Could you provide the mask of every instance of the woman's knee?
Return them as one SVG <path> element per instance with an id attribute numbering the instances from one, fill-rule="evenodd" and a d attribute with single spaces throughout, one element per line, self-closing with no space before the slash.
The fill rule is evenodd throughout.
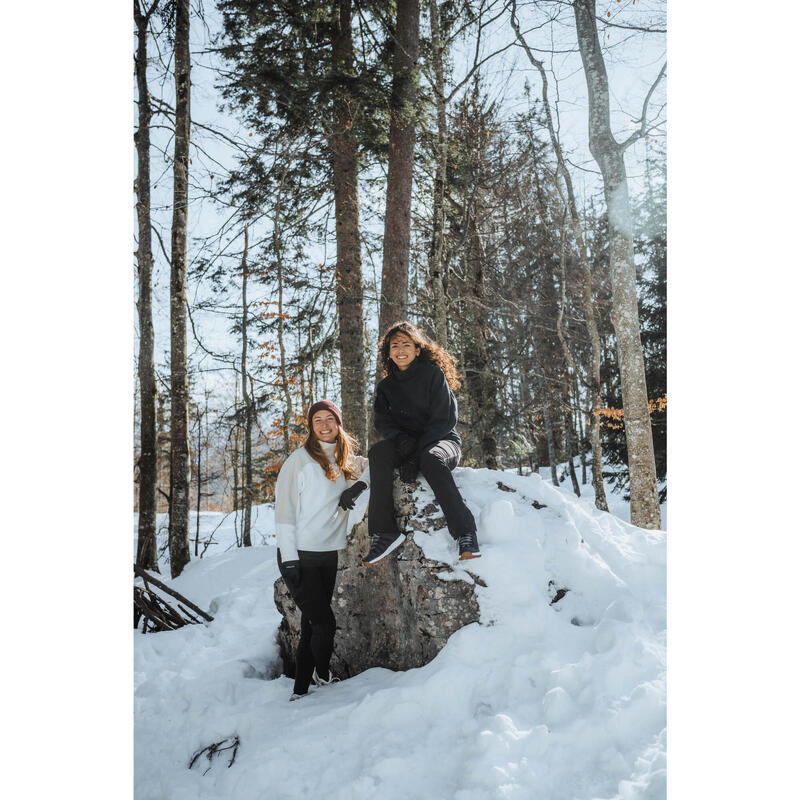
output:
<path id="1" fill-rule="evenodd" d="M 386 461 L 393 458 L 394 454 L 394 442 L 389 439 L 384 439 L 369 447 L 368 456 L 370 463 Z"/>
<path id="2" fill-rule="evenodd" d="M 420 468 L 423 472 L 427 469 L 434 469 L 447 468 L 445 461 L 440 452 L 435 448 L 428 448 L 422 451 L 419 456 L 419 462 Z"/>

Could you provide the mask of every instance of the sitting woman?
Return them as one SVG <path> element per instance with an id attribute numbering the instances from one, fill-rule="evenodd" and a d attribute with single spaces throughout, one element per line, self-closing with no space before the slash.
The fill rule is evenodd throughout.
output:
<path id="1" fill-rule="evenodd" d="M 303 445 L 289 456 L 280 469 L 275 490 L 275 514 L 278 550 L 278 567 L 301 613 L 301 633 L 296 655 L 294 692 L 289 700 L 295 700 L 307 694 L 311 681 L 321 687 L 339 680 L 330 676 L 329 666 L 337 623 L 331 606 L 338 565 L 338 551 L 346 546 L 348 509 L 352 509 L 359 494 L 367 488 L 368 474 L 363 474 L 368 460 L 354 454 L 358 442 L 344 430 L 340 410 L 329 400 L 320 400 L 311 406 L 308 413 L 308 434 Z"/>
<path id="2" fill-rule="evenodd" d="M 457 541 L 461 560 L 480 557 L 475 521 L 457 489 L 451 471 L 458 465 L 461 454 L 461 440 L 456 431 L 457 405 L 453 392 L 461 386 L 453 357 L 410 322 L 395 323 L 385 334 L 379 344 L 379 356 L 385 376 L 378 385 L 374 405 L 374 426 L 383 439 L 369 450 L 370 497 L 368 519 L 371 547 L 363 563 L 366 567 L 375 564 L 402 544 L 405 535 L 398 530 L 394 513 L 392 494 L 393 469 L 399 466 L 400 478 L 406 482 L 414 482 L 419 470 L 430 485 L 444 513 L 451 536 Z"/>

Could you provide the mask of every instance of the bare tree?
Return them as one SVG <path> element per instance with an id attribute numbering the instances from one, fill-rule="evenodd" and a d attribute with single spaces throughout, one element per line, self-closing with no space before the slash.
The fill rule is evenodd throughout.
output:
<path id="1" fill-rule="evenodd" d="M 244 416 L 244 462 L 243 489 L 244 511 L 242 531 L 242 544 L 246 547 L 251 546 L 251 513 L 253 501 L 252 472 L 252 438 L 253 416 L 253 401 L 248 385 L 247 357 L 248 343 L 248 314 L 247 289 L 248 267 L 247 263 L 249 234 L 247 225 L 244 229 L 244 246 L 241 265 L 242 275 L 242 315 L 241 326 L 242 336 L 241 369 L 241 382 Z"/>
<path id="2" fill-rule="evenodd" d="M 173 578 L 179 575 L 190 559 L 188 526 L 190 470 L 188 430 L 188 386 L 186 332 L 186 275 L 190 101 L 189 0 L 175 0 L 175 90 L 176 88 L 173 205 L 171 248 L 170 318 L 171 441 L 170 478 L 169 546 L 171 573 Z"/>
<path id="3" fill-rule="evenodd" d="M 151 110 L 147 74 L 147 45 L 149 20 L 158 7 L 159 0 L 154 0 L 149 9 L 143 10 L 139 0 L 134 0 L 134 16 L 137 32 L 137 48 L 135 63 L 138 97 L 138 127 L 134 137 L 137 153 L 137 177 L 136 181 L 138 238 L 137 248 L 139 345 L 138 368 L 140 403 L 139 509 L 137 553 L 137 564 L 144 569 L 158 571 L 156 540 L 156 496 L 157 474 L 156 425 L 156 387 L 154 363 L 154 333 L 152 315 L 152 281 L 153 259 L 151 241 L 150 160 L 150 130 Z"/>
<path id="4" fill-rule="evenodd" d="M 610 231 L 611 273 L 613 301 L 612 321 L 616 334 L 630 478 L 631 522 L 639 527 L 658 529 L 660 521 L 654 452 L 640 331 L 633 246 L 633 225 L 624 155 L 625 149 L 646 132 L 647 109 L 651 95 L 664 74 L 666 66 L 662 67 L 644 102 L 639 129 L 622 143 L 617 142 L 611 129 L 608 77 L 598 35 L 595 14 L 595 0 L 575 0 L 573 4 L 578 42 L 588 89 L 589 103 L 589 148 L 601 170 Z"/>

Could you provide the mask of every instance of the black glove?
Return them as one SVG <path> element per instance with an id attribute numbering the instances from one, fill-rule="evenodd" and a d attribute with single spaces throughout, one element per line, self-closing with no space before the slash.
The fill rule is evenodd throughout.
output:
<path id="1" fill-rule="evenodd" d="M 399 471 L 400 479 L 405 483 L 412 483 L 416 480 L 418 473 L 418 466 L 415 460 L 411 459 L 407 459 L 400 464 Z"/>
<path id="2" fill-rule="evenodd" d="M 355 502 L 358 497 L 368 486 L 362 481 L 358 481 L 342 492 L 339 499 L 338 506 L 345 510 L 349 510 L 354 508 Z"/>
<path id="3" fill-rule="evenodd" d="M 301 581 L 300 560 L 282 561 L 283 571 L 283 576 L 290 593 L 293 595 L 298 591 Z"/>
<path id="4" fill-rule="evenodd" d="M 401 462 L 407 460 L 416 453 L 417 445 L 418 444 L 417 439 L 405 433 L 399 433 L 395 439 L 395 446 L 396 452 Z"/>

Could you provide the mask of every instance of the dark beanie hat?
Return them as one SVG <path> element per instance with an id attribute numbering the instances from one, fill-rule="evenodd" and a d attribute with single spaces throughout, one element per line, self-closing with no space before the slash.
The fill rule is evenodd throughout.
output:
<path id="1" fill-rule="evenodd" d="M 309 428 L 312 428 L 312 418 L 315 413 L 321 410 L 327 410 L 331 412 L 336 419 L 339 426 L 343 428 L 341 410 L 333 403 L 325 398 L 314 403 L 309 409 L 307 418 Z"/>

